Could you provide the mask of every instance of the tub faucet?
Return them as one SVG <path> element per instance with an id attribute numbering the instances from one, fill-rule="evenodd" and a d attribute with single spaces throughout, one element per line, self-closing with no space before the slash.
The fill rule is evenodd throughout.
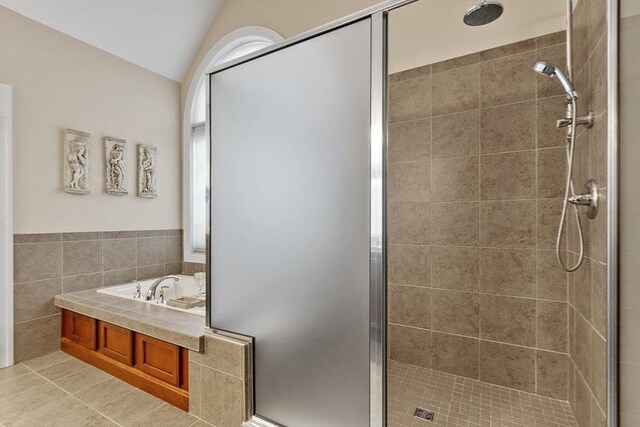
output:
<path id="1" fill-rule="evenodd" d="M 173 279 L 175 285 L 179 280 L 180 279 L 176 276 L 172 275 L 168 275 L 160 278 L 153 282 L 149 288 L 146 295 L 146 300 L 153 300 L 155 297 L 156 288 L 164 281 L 168 279 Z"/>

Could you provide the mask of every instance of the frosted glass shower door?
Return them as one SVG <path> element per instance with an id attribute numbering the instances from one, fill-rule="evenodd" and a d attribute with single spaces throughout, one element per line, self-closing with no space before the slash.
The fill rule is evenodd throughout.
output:
<path id="1" fill-rule="evenodd" d="M 370 425 L 370 301 L 372 246 L 371 209 L 382 215 L 382 197 L 372 208 L 372 46 L 372 18 L 367 18 L 210 74 L 211 204 L 211 296 L 210 327 L 254 337 L 255 412 L 260 417 L 282 425 L 294 427 L 354 427 Z M 378 261 L 382 260 L 381 237 L 377 235 Z M 381 192 L 382 175 L 376 182 Z"/>

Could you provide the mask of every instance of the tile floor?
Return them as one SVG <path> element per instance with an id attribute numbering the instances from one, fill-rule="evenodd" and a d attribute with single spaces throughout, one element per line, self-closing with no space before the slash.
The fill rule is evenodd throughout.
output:
<path id="1" fill-rule="evenodd" d="M 208 424 L 106 373 L 62 352 L 57 352 L 0 370 L 0 427 L 34 427 L 61 426 L 68 427 L 103 426 L 204 427 Z M 389 360 L 388 369 L 388 427 L 526 426 L 564 427 L 577 425 L 568 403 L 474 380 Z M 423 421 L 412 415 L 417 406 L 436 412 L 434 422 Z"/>
<path id="2" fill-rule="evenodd" d="M 125 426 L 182 427 L 201 427 L 210 425 L 106 373 L 62 352 L 57 352 L 42 357 L 23 362 L 7 368 L 0 369 L 0 427 L 46 427 L 50 426 L 79 427 Z"/>
<path id="3" fill-rule="evenodd" d="M 494 427 L 519 426 L 532 427 L 537 426 L 552 427 L 577 426 L 574 416 L 567 402 L 548 398 L 429 369 L 389 360 L 388 365 L 388 427 L 485 426 Z M 434 422 L 422 420 L 413 416 L 416 406 L 436 412 Z"/>

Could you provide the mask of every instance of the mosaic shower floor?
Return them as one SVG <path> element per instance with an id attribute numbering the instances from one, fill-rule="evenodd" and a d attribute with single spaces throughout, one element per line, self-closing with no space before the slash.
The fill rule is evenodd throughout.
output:
<path id="1" fill-rule="evenodd" d="M 480 426 L 501 427 L 511 426 L 552 427 L 577 426 L 572 410 L 567 402 L 544 397 L 429 369 L 394 361 L 388 361 L 388 427 L 435 427 Z M 436 413 L 433 421 L 422 420 L 414 416 L 416 406 Z"/>

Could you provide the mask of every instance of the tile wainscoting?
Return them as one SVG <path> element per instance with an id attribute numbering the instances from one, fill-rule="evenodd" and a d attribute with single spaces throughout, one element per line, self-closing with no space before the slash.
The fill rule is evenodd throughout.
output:
<path id="1" fill-rule="evenodd" d="M 103 287 L 135 280 L 145 279 L 182 272 L 182 230 L 148 230 L 144 231 L 123 231 L 70 233 L 20 234 L 14 235 L 14 358 L 16 363 L 58 350 L 60 335 L 60 315 L 52 300 L 55 295 Z"/>

